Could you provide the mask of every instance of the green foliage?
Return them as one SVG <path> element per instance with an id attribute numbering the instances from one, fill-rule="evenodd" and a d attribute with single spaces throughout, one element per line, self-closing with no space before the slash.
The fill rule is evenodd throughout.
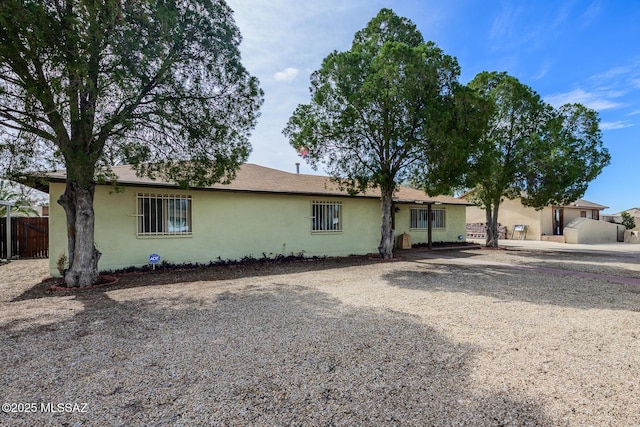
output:
<path id="1" fill-rule="evenodd" d="M 256 121 L 263 96 L 256 79 L 248 74 L 240 62 L 240 34 L 232 18 L 232 10 L 222 1 L 195 0 L 183 1 L 116 1 L 95 2 L 52 0 L 36 1 L 4 0 L 0 5 L 0 125 L 4 132 L 0 148 L 3 157 L 11 155 L 22 160 L 8 165 L 11 169 L 24 169 L 35 154 L 34 145 L 58 157 L 72 179 L 87 187 L 93 179 L 96 167 L 106 169 L 115 161 L 133 164 L 142 173 L 158 175 L 181 184 L 207 184 L 231 177 L 250 152 L 248 136 Z"/>
<path id="2" fill-rule="evenodd" d="M 64 277 L 68 264 L 68 258 L 66 254 L 65 253 L 61 253 L 58 258 L 56 263 L 56 267 L 61 277 Z"/>
<path id="3" fill-rule="evenodd" d="M 335 51 L 325 58 L 320 69 L 311 75 L 311 103 L 298 106 L 284 131 L 294 148 L 309 150 L 308 162 L 315 168 L 322 162 L 331 176 L 345 179 L 342 183 L 355 192 L 366 191 L 370 186 L 395 188 L 396 184 L 405 180 L 417 181 L 421 187 L 434 193 L 447 192 L 461 176 L 474 139 L 472 131 L 483 119 L 473 112 L 482 108 L 480 101 L 457 81 L 460 69 L 456 59 L 447 55 L 432 42 L 425 42 L 413 23 L 394 14 L 391 10 L 383 9 L 364 29 L 356 33 L 351 49 L 345 52 Z"/>
<path id="4" fill-rule="evenodd" d="M 257 79 L 249 74 L 240 61 L 240 33 L 233 20 L 232 11 L 223 0 L 106 0 L 97 2 L 78 0 L 1 0 L 0 5 L 0 165 L 4 176 L 14 176 L 25 170 L 60 163 L 66 168 L 67 186 L 58 203 L 64 207 L 67 219 L 69 266 L 65 280 L 69 286 L 89 285 L 98 280 L 97 262 L 100 256 L 93 242 L 93 201 L 95 184 L 113 177 L 109 167 L 117 162 L 131 164 L 139 174 L 166 179 L 183 187 L 231 180 L 250 152 L 249 135 L 255 125 L 263 98 Z"/>
<path id="5" fill-rule="evenodd" d="M 11 207 L 11 215 L 21 214 L 27 216 L 32 215 L 37 215 L 37 211 L 32 206 L 31 202 L 25 199 L 22 194 L 16 192 L 7 186 L 4 182 L 0 182 L 0 201 L 4 201 L 11 202 L 14 206 Z M 0 217 L 5 217 L 7 214 L 7 206 L 3 205 L 0 205 Z"/>
<path id="6" fill-rule="evenodd" d="M 626 211 L 621 213 L 622 220 L 620 224 L 624 225 L 627 230 L 631 230 L 635 228 L 635 226 L 636 226 L 634 217 Z"/>
<path id="7" fill-rule="evenodd" d="M 471 91 L 458 83 L 460 69 L 456 59 L 447 55 L 432 42 L 425 42 L 413 23 L 383 8 L 363 30 L 356 32 L 350 51 L 342 52 L 335 51 L 325 58 L 320 69 L 311 75 L 311 102 L 297 107 L 283 132 L 293 147 L 308 154 L 307 160 L 315 169 L 320 163 L 336 181 L 352 193 L 364 192 L 373 187 L 380 187 L 384 198 L 390 198 L 400 182 L 409 181 L 432 194 L 445 193 L 461 183 L 486 117 L 484 103 Z"/>
<path id="8" fill-rule="evenodd" d="M 485 72 L 479 74 L 470 82 L 469 87 L 475 90 L 492 105 L 493 112 L 489 126 L 482 139 L 483 148 L 482 155 L 476 159 L 474 170 L 469 175 L 469 182 L 475 186 L 474 202 L 488 211 L 488 216 L 495 216 L 489 223 L 497 224 L 497 211 L 503 198 L 521 197 L 524 205 L 540 209 L 551 204 L 565 204 L 582 197 L 588 185 L 610 161 L 608 150 L 603 146 L 597 113 L 579 104 L 568 104 L 556 109 L 545 103 L 535 91 L 505 73 Z M 497 245 L 497 238 L 492 244 Z"/>

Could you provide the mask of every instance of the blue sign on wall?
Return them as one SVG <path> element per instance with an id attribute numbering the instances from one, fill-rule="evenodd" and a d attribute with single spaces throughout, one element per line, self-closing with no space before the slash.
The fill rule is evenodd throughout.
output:
<path id="1" fill-rule="evenodd" d="M 157 264 L 160 260 L 160 255 L 156 254 L 150 254 L 149 257 L 149 263 L 152 264 Z"/>

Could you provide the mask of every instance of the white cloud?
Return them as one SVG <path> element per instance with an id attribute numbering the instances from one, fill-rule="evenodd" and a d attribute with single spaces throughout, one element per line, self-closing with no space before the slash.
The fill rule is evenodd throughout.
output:
<path id="1" fill-rule="evenodd" d="M 511 36 L 514 31 L 514 27 L 521 10 L 514 8 L 512 4 L 507 4 L 503 6 L 501 13 L 493 20 L 490 32 L 490 38 L 494 40 L 500 40 L 506 37 Z"/>
<path id="2" fill-rule="evenodd" d="M 633 126 L 633 124 L 621 121 L 616 121 L 614 122 L 601 122 L 600 127 L 603 130 L 612 130 L 625 128 Z"/>
<path id="3" fill-rule="evenodd" d="M 582 28 L 588 27 L 591 23 L 595 21 L 600 14 L 601 10 L 600 4 L 596 1 L 591 4 L 586 11 L 582 14 L 581 19 L 581 24 Z"/>
<path id="4" fill-rule="evenodd" d="M 292 81 L 296 78 L 299 73 L 299 70 L 295 68 L 290 67 L 286 67 L 283 71 L 276 72 L 273 77 L 278 81 Z"/>
<path id="5" fill-rule="evenodd" d="M 564 93 L 556 94 L 545 97 L 545 101 L 556 107 L 569 103 L 579 103 L 584 105 L 589 108 L 599 111 L 620 107 L 622 104 L 613 101 L 608 98 L 619 96 L 619 93 L 610 93 L 588 92 L 579 88 L 572 91 Z"/>
<path id="6" fill-rule="evenodd" d="M 608 80 L 615 79 L 626 76 L 634 71 L 633 67 L 629 66 L 616 66 L 603 73 L 597 74 L 591 77 L 591 79 L 596 80 Z"/>
<path id="7" fill-rule="evenodd" d="M 532 79 L 536 81 L 542 79 L 549 71 L 551 64 L 547 61 L 542 64 L 540 68 L 536 74 L 532 76 Z"/>
<path id="8" fill-rule="evenodd" d="M 614 67 L 603 73 L 597 74 L 589 79 L 599 85 L 605 85 L 611 87 L 618 87 L 621 92 L 627 93 L 631 90 L 640 89 L 640 61 L 637 60 L 627 65 Z"/>

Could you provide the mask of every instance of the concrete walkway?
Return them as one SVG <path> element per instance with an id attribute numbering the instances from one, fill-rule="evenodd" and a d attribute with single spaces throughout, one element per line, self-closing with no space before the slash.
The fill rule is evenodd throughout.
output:
<path id="1" fill-rule="evenodd" d="M 483 266 L 528 271 L 556 275 L 577 277 L 611 282 L 640 287 L 640 279 L 607 274 L 593 273 L 574 270 L 505 263 L 472 258 L 463 258 L 435 252 L 420 253 L 420 259 L 445 259 L 449 262 L 458 264 Z M 508 240 L 501 240 L 498 246 L 513 250 L 526 250 L 579 253 L 599 253 L 627 258 L 631 257 L 640 262 L 640 245 L 624 243 L 600 244 L 589 245 L 581 244 L 570 244 L 542 241 Z M 476 243 L 485 243 L 478 241 L 472 241 Z"/>
<path id="2" fill-rule="evenodd" d="M 576 253 L 585 252 L 589 253 L 606 252 L 620 252 L 637 254 L 640 258 L 640 244 L 633 244 L 621 242 L 613 243 L 589 244 L 577 244 L 561 243 L 545 241 L 523 240 L 510 240 L 504 239 L 499 241 L 499 246 L 507 248 L 533 250 L 554 251 L 571 252 Z M 470 240 L 468 241 L 480 244 L 485 244 L 484 240 Z"/>
<path id="3" fill-rule="evenodd" d="M 449 256 L 434 252 L 424 252 L 415 258 L 426 259 L 445 259 L 452 264 L 471 265 L 501 268 L 515 270 L 529 271 L 546 274 L 577 277 L 611 282 L 640 287 L 640 279 L 627 277 L 587 272 L 563 269 L 514 264 L 491 261 L 472 258 L 462 258 L 453 256 Z"/>

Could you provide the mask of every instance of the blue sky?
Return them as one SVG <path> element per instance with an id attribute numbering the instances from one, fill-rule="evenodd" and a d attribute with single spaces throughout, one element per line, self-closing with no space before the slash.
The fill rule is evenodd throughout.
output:
<path id="1" fill-rule="evenodd" d="M 640 1 L 630 0 L 587 1 L 517 0 L 507 1 L 350 0 L 228 0 L 243 36 L 241 48 L 244 63 L 251 73 L 259 78 L 266 95 L 261 117 L 251 139 L 253 147 L 249 162 L 294 172 L 296 162 L 301 162 L 300 173 L 316 173 L 298 155 L 281 132 L 297 104 L 309 102 L 309 76 L 332 50 L 349 50 L 355 32 L 362 29 L 384 6 L 414 22 L 426 40 L 433 41 L 448 54 L 457 58 L 462 70 L 460 81 L 465 85 L 480 71 L 506 71 L 534 89 L 548 102 L 554 105 L 577 101 L 600 112 L 604 143 L 612 155 L 612 162 L 591 185 L 583 198 L 611 207 L 605 211 L 614 213 L 640 205 L 639 177 L 640 153 Z"/>

